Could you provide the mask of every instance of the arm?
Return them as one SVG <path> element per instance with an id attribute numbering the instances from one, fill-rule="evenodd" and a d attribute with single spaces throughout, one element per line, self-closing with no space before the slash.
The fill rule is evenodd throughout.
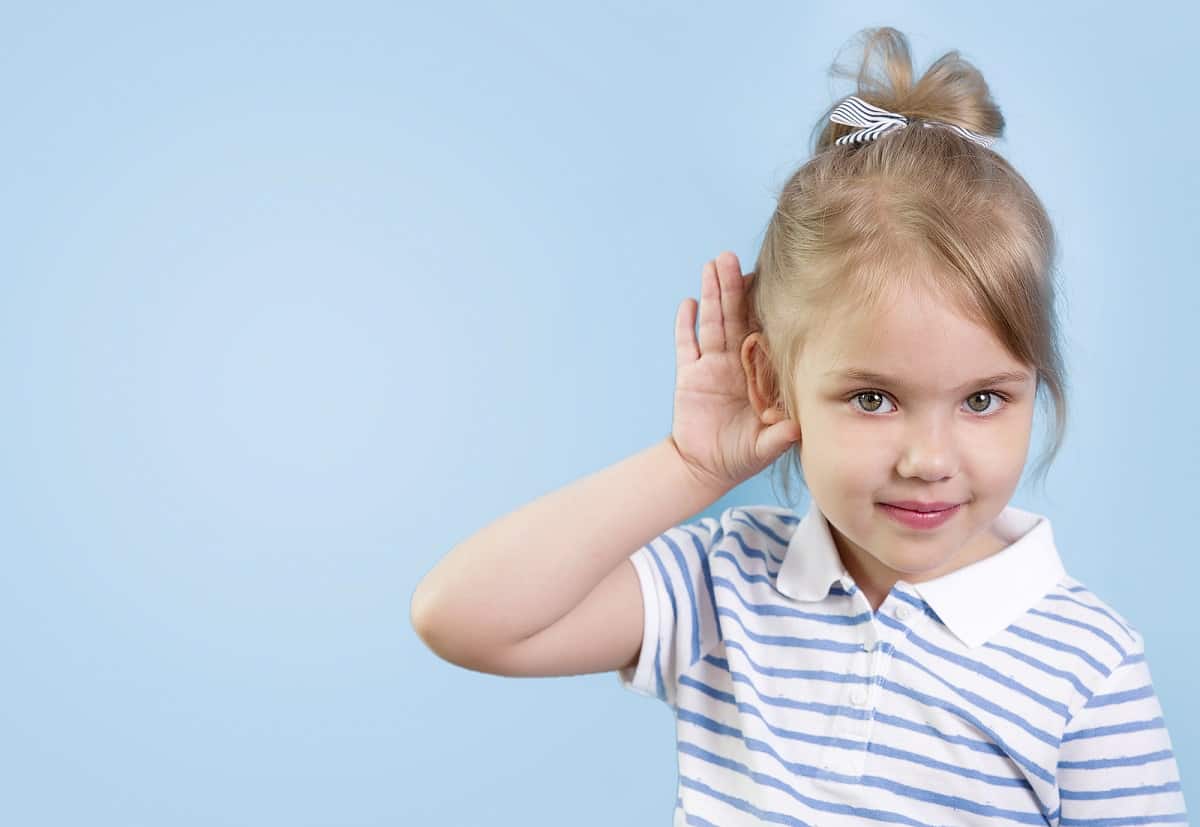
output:
<path id="1" fill-rule="evenodd" d="M 412 599 L 411 616 L 414 627 L 434 652 L 454 662 L 481 662 L 494 652 L 512 649 L 567 615 L 638 548 L 715 502 L 726 490 L 702 479 L 686 464 L 669 437 L 644 450 L 537 499 L 490 524 L 454 548 L 420 581 Z M 599 612 L 588 612 L 597 621 L 604 621 Z"/>
<path id="2" fill-rule="evenodd" d="M 649 448 L 534 501 L 494 522 L 455 548 L 419 583 L 410 609 L 413 625 L 435 654 L 460 665 L 510 675 L 540 675 L 605 671 L 635 663 L 643 640 L 642 619 L 655 609 L 641 600 L 649 591 L 648 567 L 631 558 L 645 545 L 765 468 L 800 437 L 799 425 L 783 418 L 781 406 L 750 396 L 747 378 L 748 311 L 744 298 L 746 287 L 737 257 L 727 251 L 703 267 L 700 303 L 687 298 L 678 307 L 675 320 L 676 382 L 671 435 Z"/>

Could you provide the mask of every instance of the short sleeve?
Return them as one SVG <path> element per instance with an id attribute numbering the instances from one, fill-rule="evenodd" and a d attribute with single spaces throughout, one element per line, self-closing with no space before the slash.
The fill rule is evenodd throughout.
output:
<path id="1" fill-rule="evenodd" d="M 1179 774 L 1170 739 L 1139 635 L 1136 639 L 1139 645 L 1115 668 L 1089 700 L 1068 722 L 1062 739 L 1057 770 L 1061 807 L 1060 825 L 1170 823 L 1188 823 Z"/>
<path id="2" fill-rule="evenodd" d="M 724 533 L 721 519 L 709 517 L 671 528 L 630 555 L 640 583 L 644 612 L 643 640 L 638 660 L 634 667 L 617 671 L 621 685 L 637 693 L 657 698 L 675 709 L 679 677 L 704 656 L 720 637 L 709 557 Z"/>

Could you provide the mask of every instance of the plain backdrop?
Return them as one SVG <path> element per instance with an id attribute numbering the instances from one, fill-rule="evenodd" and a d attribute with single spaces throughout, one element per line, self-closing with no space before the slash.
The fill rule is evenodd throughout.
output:
<path id="1" fill-rule="evenodd" d="M 614 673 L 546 679 L 508 679 L 457 668 L 432 656 L 409 625 L 415 585 L 450 548 L 508 511 L 660 440 L 670 432 L 674 373 L 673 317 L 681 299 L 698 294 L 702 263 L 729 248 L 751 267 L 779 186 L 807 157 L 814 120 L 851 87 L 826 75 L 833 58 L 862 26 L 894 25 L 910 36 L 918 71 L 952 48 L 982 69 L 1009 124 L 998 147 L 1042 196 L 1059 233 L 1072 420 L 1043 497 L 1027 484 L 1013 502 L 1049 515 L 1067 568 L 1141 631 L 1189 800 L 1200 805 L 1200 715 L 1194 706 L 1197 446 L 1197 208 L 1196 6 L 1181 4 L 628 2 L 585 3 L 7 3 L 0 18 L 2 242 L 0 246 L 0 657 L 0 823 L 19 825 L 667 825 L 676 795 L 675 723 L 667 706 L 621 689 Z M 766 472 L 712 505 L 779 503 Z M 1045 421 L 1039 412 L 1029 464 L 1042 452 Z"/>

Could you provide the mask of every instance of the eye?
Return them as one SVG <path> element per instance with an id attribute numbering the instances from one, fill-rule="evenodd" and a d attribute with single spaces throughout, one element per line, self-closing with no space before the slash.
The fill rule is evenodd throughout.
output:
<path id="1" fill-rule="evenodd" d="M 865 408 L 858 408 L 868 413 L 876 413 L 883 402 L 891 403 L 886 396 L 880 392 L 871 390 L 873 391 L 865 391 L 857 393 L 851 398 L 851 401 L 856 401 L 863 398 L 868 398 L 871 400 Z"/>
<path id="2" fill-rule="evenodd" d="M 1000 408 L 993 408 L 990 413 L 984 413 L 989 410 L 989 400 L 998 400 L 1005 403 L 1009 401 L 1008 397 L 998 392 L 989 390 L 984 390 L 973 393 L 966 398 L 966 404 L 971 411 L 978 414 L 983 418 L 993 415 Z M 882 403 L 893 404 L 889 398 L 883 393 L 875 390 L 869 390 L 855 393 L 848 401 L 855 402 L 861 399 L 868 400 L 857 409 L 869 414 L 879 413 Z M 975 403 L 982 403 L 981 408 Z"/>
<path id="3" fill-rule="evenodd" d="M 1007 398 L 1000 394 L 994 391 L 978 391 L 967 398 L 967 403 L 971 410 L 977 413 L 982 413 L 988 410 L 988 401 L 989 397 L 1006 403 Z M 975 407 L 971 402 L 982 400 L 983 407 L 979 408 Z M 989 416 L 993 413 L 986 413 L 985 416 Z"/>

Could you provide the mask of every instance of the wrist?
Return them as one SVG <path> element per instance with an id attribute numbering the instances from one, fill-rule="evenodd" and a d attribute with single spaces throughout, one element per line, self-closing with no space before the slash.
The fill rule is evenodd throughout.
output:
<path id="1" fill-rule="evenodd" d="M 696 466 L 687 459 L 680 450 L 673 436 L 669 434 L 662 443 L 664 450 L 668 452 L 672 462 L 676 465 L 681 484 L 686 485 L 696 491 L 698 498 L 706 500 L 706 504 L 710 504 L 731 490 L 734 486 L 715 477 L 709 472 Z"/>

